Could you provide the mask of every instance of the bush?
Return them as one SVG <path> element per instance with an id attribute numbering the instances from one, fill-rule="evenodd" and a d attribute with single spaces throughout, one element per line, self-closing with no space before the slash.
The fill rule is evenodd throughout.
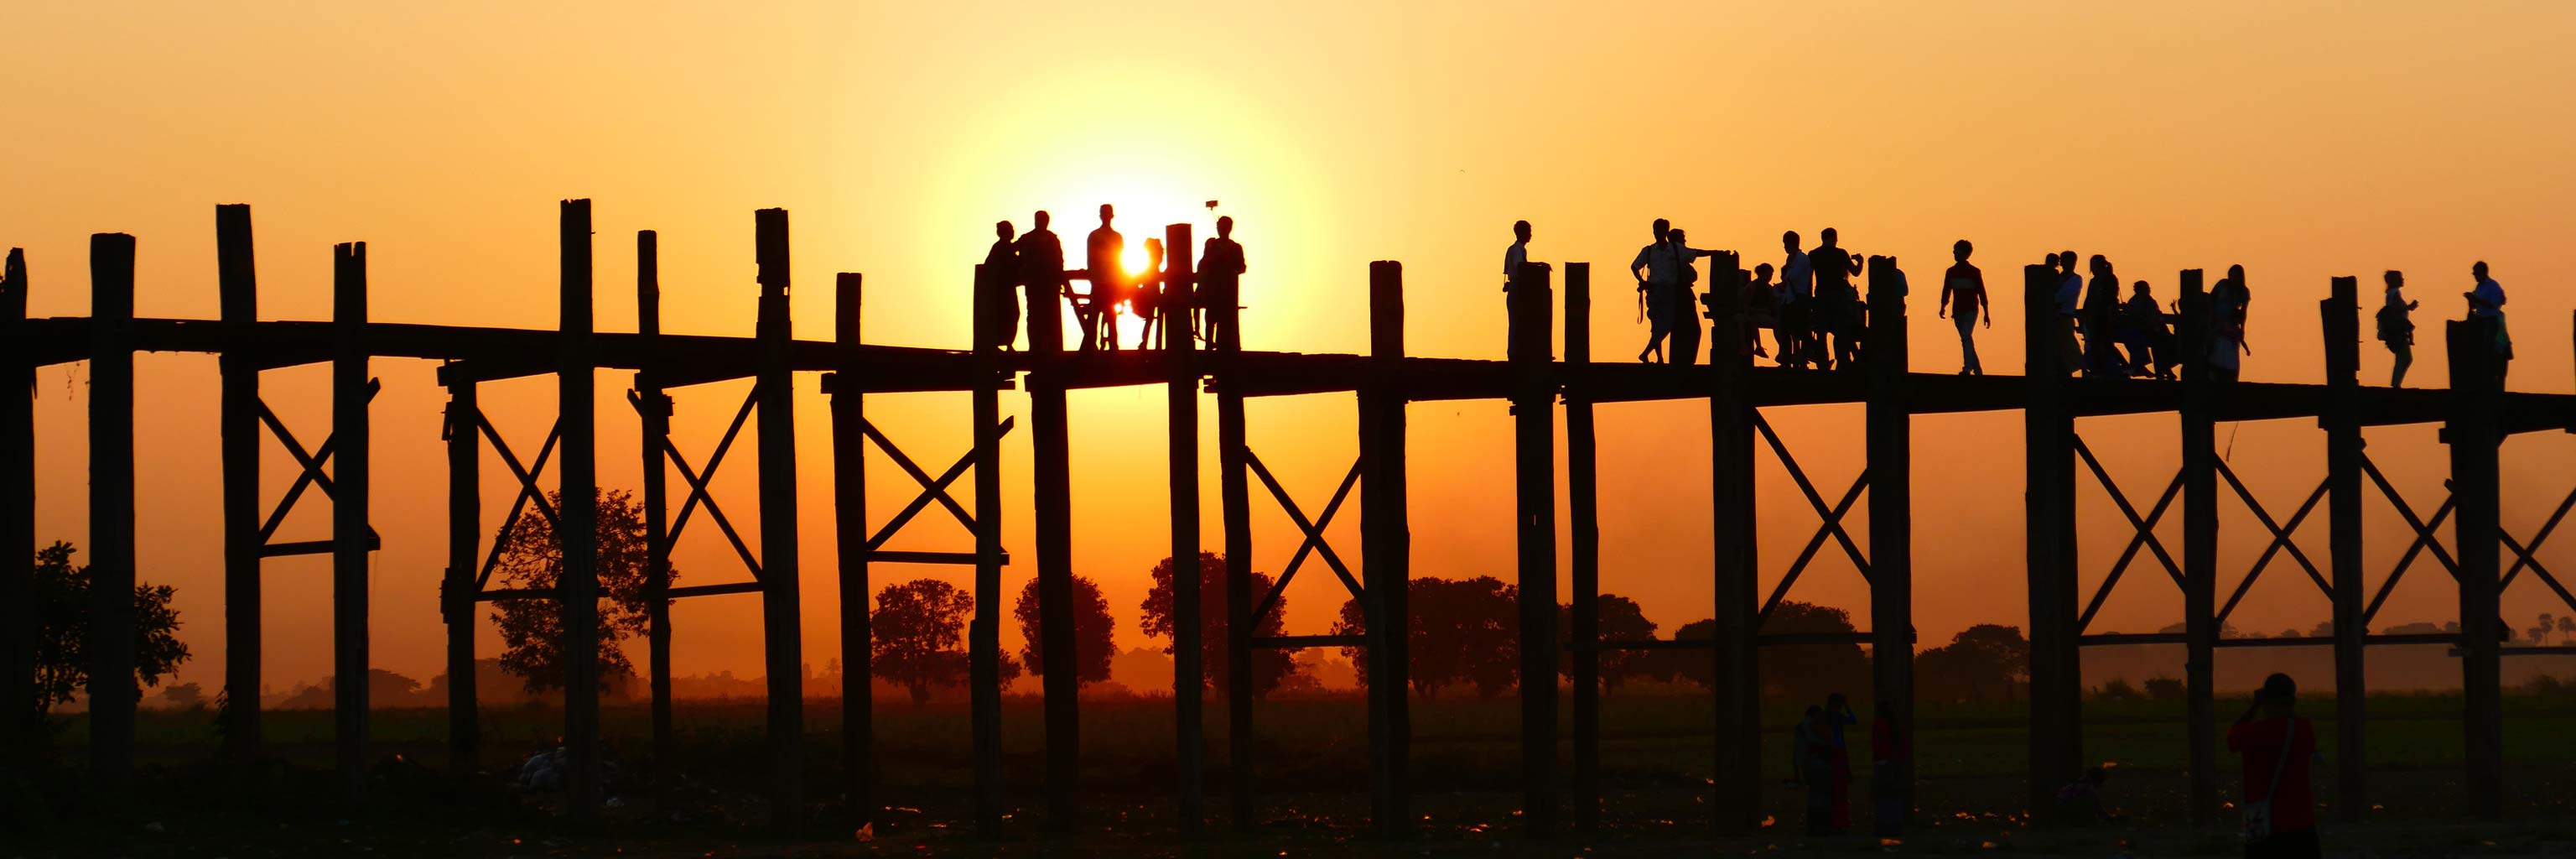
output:
<path id="1" fill-rule="evenodd" d="M 2120 702 L 2140 700 L 2142 697 L 2138 690 L 2122 678 L 2116 678 L 2106 682 L 2097 688 L 2095 695 L 2098 700 Z"/>
<path id="2" fill-rule="evenodd" d="M 2157 701 L 2174 701 L 2184 699 L 2187 695 L 2187 690 L 2183 680 L 2167 677 L 2155 677 L 2144 681 L 2144 690 L 2147 698 Z"/>

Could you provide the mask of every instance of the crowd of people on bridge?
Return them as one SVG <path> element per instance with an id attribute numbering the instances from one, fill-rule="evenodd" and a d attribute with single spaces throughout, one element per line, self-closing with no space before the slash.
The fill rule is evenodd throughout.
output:
<path id="1" fill-rule="evenodd" d="M 1035 211 L 1028 232 L 1016 234 L 1009 220 L 996 223 L 996 239 L 978 270 L 977 346 L 1011 351 L 1019 335 L 1022 303 L 1065 301 L 1073 310 L 1079 331 L 1078 350 L 1120 350 L 1118 317 L 1122 311 L 1139 322 L 1136 349 L 1166 346 L 1174 333 L 1212 344 L 1232 342 L 1231 314 L 1207 311 L 1238 306 L 1240 278 L 1246 269 L 1243 247 L 1232 238 L 1234 222 L 1230 216 L 1216 220 L 1216 235 L 1204 241 L 1192 278 L 1172 277 L 1163 239 L 1150 237 L 1143 242 L 1147 264 L 1132 272 L 1124 262 L 1126 239 L 1114 228 L 1115 206 L 1099 206 L 1100 225 L 1085 237 L 1084 269 L 1066 270 L 1063 243 L 1051 229 L 1048 211 Z M 1086 281 L 1088 290 L 1076 293 L 1071 282 Z M 1032 315 L 1032 324 L 1057 317 Z"/>
<path id="2" fill-rule="evenodd" d="M 1827 227 L 1809 251 L 1796 231 L 1783 233 L 1781 264 L 1756 263 L 1734 309 L 1742 327 L 1738 354 L 1771 358 L 1780 368 L 1825 369 L 1856 366 L 1867 355 L 1870 309 L 1856 281 L 1867 269 L 1864 256 L 1841 245 L 1837 229 Z M 2048 299 L 2053 346 L 2064 372 L 2091 378 L 2178 379 L 2187 357 L 2176 334 L 2184 316 L 2178 303 L 2160 300 L 2148 280 L 2131 281 L 2125 298 L 2114 264 L 2103 254 L 2084 257 L 2068 250 L 2047 254 L 2045 265 L 2057 279 Z M 1689 365 L 1700 360 L 1701 317 L 1716 318 L 1716 294 L 1700 295 L 1697 260 L 1722 252 L 1691 247 L 1684 230 L 1659 217 L 1652 222 L 1653 242 L 1639 249 L 1629 266 L 1638 294 L 1638 320 L 1649 327 L 1640 362 Z M 2198 363 L 2223 382 L 2238 378 L 2244 357 L 2254 354 L 2246 331 L 2253 297 L 2242 265 L 2234 265 L 2207 292 L 2207 349 Z M 1963 238 L 1952 246 L 1953 263 L 1943 275 L 1938 315 L 1953 322 L 1961 345 L 1961 376 L 1985 373 L 1976 348 L 1977 330 L 1992 328 L 1993 311 L 1983 273 L 1970 260 L 1975 246 Z M 2390 387 L 2401 387 L 2412 359 L 2414 302 L 2403 299 L 2403 274 L 2389 270 L 2384 304 L 2376 314 L 2377 337 L 2393 354 Z M 2474 264 L 2465 317 L 2484 321 L 2493 334 L 2499 385 L 2513 354 L 2501 311 L 2506 296 L 2483 262 Z M 1506 288 L 1529 258 L 1532 227 L 1519 220 L 1504 260 Z M 1889 297 L 1902 301 L 1907 294 L 1905 275 L 1892 256 L 1883 259 Z"/>

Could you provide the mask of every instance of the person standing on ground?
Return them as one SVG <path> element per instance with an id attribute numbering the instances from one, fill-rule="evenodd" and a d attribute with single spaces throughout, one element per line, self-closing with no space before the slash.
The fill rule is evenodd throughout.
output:
<path id="1" fill-rule="evenodd" d="M 2403 276 L 2400 271 L 2390 270 L 2384 273 L 2385 286 L 2383 307 L 2376 313 L 2376 336 L 2391 353 L 2393 358 L 2390 388 L 2402 388 L 2404 378 L 2413 361 L 2414 325 L 2411 320 L 2411 312 L 2419 306 L 2419 302 L 2406 300 L 2402 294 Z"/>
<path id="2" fill-rule="evenodd" d="M 1211 349 L 1239 347 L 1239 336 L 1230 328 L 1220 332 L 1221 321 L 1239 310 L 1239 278 L 1247 270 L 1242 246 L 1230 238 L 1235 223 L 1229 215 L 1216 220 L 1216 237 L 1205 240 L 1203 246 L 1197 303 L 1204 314 L 1205 340 Z"/>
<path id="3" fill-rule="evenodd" d="M 1852 777 L 1847 737 L 1845 731 L 1846 726 L 1856 726 L 1858 721 L 1843 692 L 1830 693 L 1824 709 L 1829 744 L 1831 792 L 1830 819 L 1834 831 L 1848 831 L 1851 826 L 1849 787 Z"/>
<path id="4" fill-rule="evenodd" d="M 1901 777 L 1905 767 L 1910 764 L 1912 750 L 1899 726 L 1892 702 L 1880 701 L 1876 703 L 1872 729 L 1874 822 L 1877 838 L 1899 838 L 1910 811 L 1910 800 Z"/>
<path id="5" fill-rule="evenodd" d="M 1664 358 L 1663 344 L 1671 329 L 1671 289 L 1676 278 L 1670 248 L 1670 222 L 1658 217 L 1651 225 L 1654 242 L 1640 249 L 1632 260 L 1631 272 L 1636 281 L 1650 328 L 1649 340 L 1639 356 L 1640 363 L 1656 363 Z"/>
<path id="6" fill-rule="evenodd" d="M 1781 281 L 1781 316 L 1775 331 L 1775 340 L 1779 342 L 1782 366 L 1806 367 L 1814 355 L 1811 340 L 1813 303 L 1813 274 L 1811 257 L 1801 249 L 1801 237 L 1794 230 L 1783 233 L 1783 244 L 1786 254 L 1780 273 Z"/>
<path id="7" fill-rule="evenodd" d="M 2514 357 L 2501 306 L 2506 302 L 2506 296 L 2499 283 L 2490 277 L 2487 262 L 2479 261 L 2473 265 L 2472 274 L 2476 282 L 2472 291 L 2463 294 L 2468 301 L 2470 318 L 2491 320 L 2495 340 L 2494 349 L 2497 355 L 2497 385 L 2501 388 L 2509 363 Z"/>
<path id="8" fill-rule="evenodd" d="M 1014 244 L 1019 266 L 1019 281 L 1024 290 L 1032 326 L 1029 336 L 1032 350 L 1062 349 L 1061 312 L 1057 303 L 1069 297 L 1063 270 L 1064 257 L 1059 237 L 1049 229 L 1050 217 L 1048 212 L 1041 210 L 1034 213 L 1032 229 L 1019 237 Z M 1040 331 L 1038 325 L 1053 325 L 1053 330 Z M 1046 302 L 1047 312 L 1039 313 L 1040 302 Z"/>
<path id="9" fill-rule="evenodd" d="M 2270 674 L 2245 713 L 2228 730 L 2228 747 L 2239 754 L 2243 768 L 2246 856 L 2250 859 L 2304 859 L 2321 856 L 2311 789 L 2311 764 L 2317 750 L 2313 723 L 2294 714 L 2296 685 L 2286 674 Z"/>
<path id="10" fill-rule="evenodd" d="M 1020 317 L 1019 297 L 1014 289 L 1021 277 L 1017 250 L 1014 246 L 1014 226 L 1005 219 L 995 224 L 996 241 L 990 246 L 986 260 L 978 269 L 977 298 L 978 324 L 977 343 L 1006 351 L 1012 350 Z"/>
<path id="11" fill-rule="evenodd" d="M 2063 372 L 2072 374 L 2085 369 L 2084 357 L 2076 336 L 2076 326 L 2085 281 L 2076 271 L 2077 255 L 2068 249 L 2051 257 L 2061 271 L 2058 288 L 2053 296 Z"/>
<path id="12" fill-rule="evenodd" d="M 1827 717 L 1822 707 L 1810 705 L 1793 731 L 1791 770 L 1793 781 L 1806 787 L 1805 832 L 1811 836 L 1830 835 L 1833 831 L 1831 816 L 1834 803 L 1831 744 L 1826 725 Z"/>
<path id="13" fill-rule="evenodd" d="M 1954 245 L 1954 265 L 1946 271 L 1941 298 L 1939 315 L 1953 319 L 1962 347 L 1962 368 L 1959 375 L 1982 375 L 1982 367 L 1975 348 L 1974 331 L 1981 315 L 1985 317 L 1985 326 L 1991 329 L 1991 312 L 1981 271 L 1969 262 L 1974 247 L 1968 240 L 1960 239 Z"/>
<path id="14" fill-rule="evenodd" d="M 1100 226 L 1088 235 L 1086 261 L 1091 288 L 1083 313 L 1086 334 L 1082 349 L 1088 351 L 1103 345 L 1115 351 L 1116 306 L 1123 296 L 1123 237 L 1113 228 L 1114 208 L 1110 203 L 1099 206 Z"/>

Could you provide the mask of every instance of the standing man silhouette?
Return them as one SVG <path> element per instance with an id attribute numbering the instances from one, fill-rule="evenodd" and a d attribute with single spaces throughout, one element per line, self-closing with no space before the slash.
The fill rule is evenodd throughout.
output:
<path id="1" fill-rule="evenodd" d="M 2077 255 L 2068 249 L 2052 256 L 2051 260 L 2058 265 L 2062 273 L 2053 299 L 2063 372 L 2072 374 L 2085 368 L 2083 354 L 2076 337 L 2076 325 L 2085 283 L 2083 277 L 2076 272 Z"/>
<path id="2" fill-rule="evenodd" d="M 1667 354 L 1671 363 L 1689 365 L 1696 362 L 1703 331 L 1700 312 L 1701 306 L 1692 287 L 1698 278 L 1694 262 L 1699 258 L 1712 255 L 1714 251 L 1691 249 L 1687 244 L 1685 231 L 1676 227 L 1669 230 L 1666 250 L 1672 261 L 1672 272 L 1669 299 L 1672 303 L 1666 312 L 1671 335 L 1670 348 Z"/>
<path id="3" fill-rule="evenodd" d="M 1522 266 L 1528 262 L 1527 247 L 1533 236 L 1533 228 L 1527 220 L 1517 220 L 1513 226 L 1515 242 L 1507 248 L 1503 266 L 1505 280 L 1502 289 L 1506 293 L 1507 331 L 1507 346 L 1518 343 L 1517 318 L 1510 313 L 1510 292 L 1513 281 Z"/>
<path id="4" fill-rule="evenodd" d="M 1021 313 L 1018 296 L 1013 288 L 1021 278 L 1017 252 L 1013 244 L 1014 227 L 1005 219 L 995 224 L 997 240 L 988 250 L 987 258 L 979 269 L 977 307 L 981 316 L 977 319 L 979 344 L 988 343 L 1004 351 L 1012 349 Z"/>
<path id="5" fill-rule="evenodd" d="M 1838 234 L 1836 229 L 1828 227 L 1820 231 L 1820 245 L 1807 257 L 1813 273 L 1817 310 L 1812 313 L 1816 350 L 1815 359 L 1821 368 L 1832 369 L 1838 355 L 1848 357 L 1856 353 L 1845 317 L 1856 313 L 1856 297 L 1849 280 L 1858 270 L 1850 254 L 1837 246 Z M 1829 347 L 1826 337 L 1833 334 L 1833 342 Z"/>
<path id="6" fill-rule="evenodd" d="M 1974 343 L 1974 331 L 1980 316 L 1985 316 L 1985 326 L 1991 329 L 1991 312 L 1981 271 L 1969 262 L 1974 247 L 1968 240 L 1960 239 L 1954 245 L 1954 265 L 1946 272 L 1940 302 L 1940 314 L 1952 318 L 1961 341 L 1963 365 L 1959 375 L 1982 375 L 1982 367 Z"/>
<path id="7" fill-rule="evenodd" d="M 1781 366 L 1807 367 L 1813 356 L 1813 272 L 1811 257 L 1801 249 L 1801 237 L 1794 230 L 1783 233 L 1782 242 L 1787 255 L 1781 268 L 1781 315 L 1775 331 L 1775 340 L 1781 341 Z"/>
<path id="8" fill-rule="evenodd" d="M 1061 351 L 1062 346 L 1061 303 L 1067 295 L 1063 268 L 1064 258 L 1060 240 L 1049 228 L 1051 220 L 1048 212 L 1041 210 L 1034 213 L 1032 229 L 1019 237 L 1014 244 L 1019 268 L 1019 281 L 1025 291 L 1031 329 L 1029 335 L 1032 351 L 1045 352 Z"/>
<path id="9" fill-rule="evenodd" d="M 1111 227 L 1115 214 L 1112 204 L 1102 204 L 1099 208 L 1100 226 L 1088 234 L 1086 263 L 1091 287 L 1085 321 L 1086 334 L 1082 349 L 1088 351 L 1102 344 L 1115 351 L 1115 308 L 1122 295 L 1123 237 Z"/>
<path id="10" fill-rule="evenodd" d="M 2490 277 L 2488 264 L 2482 260 L 2473 265 L 2472 272 L 2475 283 L 2473 290 L 2464 294 L 2469 306 L 2468 314 L 2471 319 L 2489 320 L 2495 340 L 2494 349 L 2497 354 L 2497 384 L 2501 387 L 2510 361 L 2514 356 L 2501 307 L 2506 301 L 2506 296 L 2499 283 Z"/>
<path id="11" fill-rule="evenodd" d="M 1650 339 L 1638 357 L 1641 362 L 1654 362 L 1663 356 L 1663 343 L 1671 328 L 1670 286 L 1675 278 L 1669 244 L 1671 230 L 1669 221 L 1658 217 L 1651 225 L 1654 242 L 1640 249 L 1631 264 L 1632 277 L 1636 278 L 1650 326 Z"/>
<path id="12" fill-rule="evenodd" d="M 1205 312 L 1205 338 L 1211 349 L 1239 349 L 1239 336 L 1231 326 L 1220 331 L 1220 320 L 1230 318 L 1239 308 L 1239 281 L 1246 268 L 1242 246 L 1230 238 L 1234 223 L 1230 215 L 1216 220 L 1216 236 L 1204 241 L 1199 279 L 1198 303 Z"/>

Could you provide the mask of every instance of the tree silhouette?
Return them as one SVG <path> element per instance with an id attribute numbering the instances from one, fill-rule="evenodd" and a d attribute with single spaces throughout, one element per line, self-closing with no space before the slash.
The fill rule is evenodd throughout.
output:
<path id="1" fill-rule="evenodd" d="M 1605 693 L 1632 679 L 1668 679 L 1672 676 L 1670 660 L 1653 658 L 1658 651 L 1624 650 L 1601 650 L 1598 657 L 1598 680 Z M 1598 634 L 1602 641 L 1634 641 L 1654 638 L 1657 625 L 1644 617 L 1638 604 L 1626 597 L 1605 593 L 1600 595 L 1598 607 Z M 1557 624 L 1559 647 L 1563 648 L 1573 641 L 1573 607 L 1569 604 L 1559 605 Z M 1560 674 L 1571 680 L 1573 674 L 1572 659 L 1560 660 Z"/>
<path id="2" fill-rule="evenodd" d="M 1953 700 L 1990 701 L 2012 701 L 2014 687 L 2027 672 L 2030 646 L 2018 627 L 1980 623 L 1957 634 L 1949 645 L 1925 651 L 1917 656 L 1918 689 L 1946 689 Z M 2148 691 L 2152 698 L 2157 692 L 2156 680 L 2149 680 Z"/>
<path id="3" fill-rule="evenodd" d="M 32 606 L 35 623 L 35 701 L 11 703 L 7 706 L 32 706 L 42 718 L 56 704 L 68 702 L 89 684 L 91 660 L 88 650 L 91 575 L 88 565 L 72 566 L 75 547 L 59 541 L 37 552 L 32 573 Z M 134 600 L 135 695 L 139 700 L 142 687 L 156 684 L 190 656 L 189 649 L 174 636 L 181 622 L 170 604 L 175 591 L 171 586 L 137 583 Z"/>
<path id="4" fill-rule="evenodd" d="M 602 691 L 612 688 L 612 678 L 632 675 L 635 669 L 620 645 L 627 637 L 644 635 L 649 623 L 649 601 L 646 591 L 649 554 L 641 506 L 624 490 L 600 491 L 595 506 L 598 669 Z M 505 643 L 500 664 L 532 693 L 562 690 L 567 671 L 562 659 L 563 631 L 560 603 L 555 600 L 511 600 L 496 603 L 493 618 Z M 556 587 L 562 565 L 562 548 L 552 521 L 542 516 L 521 517 L 503 539 L 496 575 L 507 587 L 549 590 Z M 561 493 L 548 494 L 555 510 L 565 509 Z M 676 583 L 680 573 L 674 568 L 669 576 Z"/>
<path id="5" fill-rule="evenodd" d="M 1429 700 L 1447 685 L 1472 685 L 1479 697 L 1491 698 L 1517 686 L 1517 588 L 1488 575 L 1465 580 L 1420 578 L 1409 581 L 1408 667 L 1412 689 Z M 1364 633 L 1364 611 L 1357 600 L 1345 600 L 1332 633 L 1340 636 Z M 1344 656 L 1353 662 L 1363 683 L 1367 681 L 1366 660 L 1362 648 L 1342 648 Z"/>
<path id="6" fill-rule="evenodd" d="M 1857 643 L 1847 642 L 1769 646 L 1760 648 L 1757 664 L 1761 694 L 1774 699 L 1818 703 L 1834 692 L 1849 692 L 1869 686 L 1870 662 Z M 1767 634 L 1850 634 L 1856 632 L 1846 610 L 1793 601 L 1781 601 L 1760 631 Z M 1717 677 L 1716 660 L 1704 650 L 1667 651 L 1671 675 L 1714 689 Z M 1674 633 L 1674 640 L 1711 640 L 1719 630 L 1714 620 L 1704 619 L 1684 625 Z"/>
<path id="7" fill-rule="evenodd" d="M 946 582 L 926 578 L 886 586 L 877 594 L 877 605 L 870 617 L 871 673 L 907 689 L 915 706 L 928 702 L 932 687 L 958 684 L 968 677 L 967 655 L 961 645 L 965 625 L 974 608 L 972 595 Z"/>
<path id="8" fill-rule="evenodd" d="M 1078 685 L 1084 685 L 1108 679 L 1111 662 L 1117 653 L 1114 641 L 1114 627 L 1105 599 L 1097 585 L 1086 577 L 1076 575 L 1071 578 L 1076 646 L 1074 659 Z M 1025 643 L 1019 654 L 1029 674 L 1043 677 L 1044 672 L 1038 581 L 1033 576 L 1018 595 L 1013 611 L 1014 618 L 1025 633 Z"/>
<path id="9" fill-rule="evenodd" d="M 1218 553 L 1201 552 L 1198 561 L 1201 602 L 1203 679 L 1222 695 L 1230 689 L 1230 666 L 1226 647 L 1231 628 L 1225 586 L 1226 559 Z M 1143 615 L 1141 629 L 1144 635 L 1166 639 L 1163 653 L 1174 654 L 1173 560 L 1167 557 L 1151 568 L 1152 586 L 1140 607 Z M 1274 648 L 1257 648 L 1251 651 L 1252 691 L 1257 698 L 1281 687 L 1299 668 L 1291 652 Z M 1249 634 L 1260 638 L 1283 635 L 1287 600 L 1284 595 L 1270 613 L 1258 622 Z M 1272 577 L 1256 571 L 1250 575 L 1250 599 L 1256 607 L 1273 585 Z"/>

